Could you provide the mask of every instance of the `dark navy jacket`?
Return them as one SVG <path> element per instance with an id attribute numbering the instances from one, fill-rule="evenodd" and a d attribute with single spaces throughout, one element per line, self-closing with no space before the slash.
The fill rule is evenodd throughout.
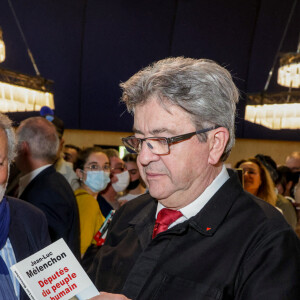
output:
<path id="1" fill-rule="evenodd" d="M 52 242 L 57 240 L 63 238 L 74 254 L 80 260 L 80 234 L 78 209 L 74 193 L 70 185 L 64 177 L 64 176 L 57 172 L 53 166 L 51 165 L 38 174 L 28 185 L 22 193 L 19 198 L 32 204 L 42 210 L 45 214 L 48 222 L 50 237 Z"/>
<path id="2" fill-rule="evenodd" d="M 32 205 L 23 201 L 14 198 L 6 197 L 8 201 L 10 209 L 11 221 L 9 231 L 9 236 L 17 262 L 21 261 L 29 256 L 42 249 L 50 244 L 50 237 L 49 237 L 47 221 L 45 215 L 38 209 Z M 25 300 L 29 299 L 23 289 L 21 288 L 20 296 L 20 300 Z"/>
<path id="3" fill-rule="evenodd" d="M 159 234 L 152 240 L 151 236 L 155 221 L 157 201 L 146 194 L 129 202 L 117 211 L 111 225 L 105 244 L 97 254 L 89 273 L 99 290 L 108 292 L 121 293 L 134 300 L 161 299 L 179 299 L 192 300 L 199 299 L 280 300 L 300 300 L 300 241 L 277 209 L 244 191 L 235 174 L 231 174 L 230 178 L 217 192 L 196 216 Z"/>

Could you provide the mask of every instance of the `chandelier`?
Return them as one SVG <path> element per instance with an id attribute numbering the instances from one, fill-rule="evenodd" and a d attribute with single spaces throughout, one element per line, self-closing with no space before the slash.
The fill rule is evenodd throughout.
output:
<path id="1" fill-rule="evenodd" d="M 0 112 L 13 112 L 36 111 L 40 111 L 42 106 L 47 106 L 54 110 L 54 98 L 52 90 L 53 81 L 48 80 L 40 76 L 40 73 L 35 62 L 32 54 L 28 46 L 25 36 L 10 0 L 8 0 L 9 4 L 16 23 L 26 47 L 28 55 L 30 59 L 36 74 L 36 76 L 27 75 L 22 73 L 0 68 Z M 4 61 L 5 57 L 5 47 L 2 35 L 2 31 L 0 27 L 0 63 Z"/>
<path id="2" fill-rule="evenodd" d="M 285 129 L 300 129 L 300 91 L 295 91 L 293 92 L 267 93 L 255 94 L 248 94 L 248 105 L 246 106 L 245 119 L 250 122 L 258 124 L 274 130 Z"/>
<path id="3" fill-rule="evenodd" d="M 40 76 L 32 76 L 0 68 L 0 112 L 13 112 L 36 111 L 40 111 L 42 106 L 48 106 L 52 109 L 54 109 L 54 97 L 52 91 L 51 93 L 53 82 L 45 79 Z"/>
<path id="4" fill-rule="evenodd" d="M 3 35 L 1 27 L 0 28 L 0 63 L 4 61 L 5 59 L 5 46 L 3 38 Z"/>
<path id="5" fill-rule="evenodd" d="M 257 94 L 247 94 L 248 98 L 245 113 L 245 120 L 273 129 L 300 129 L 300 91 L 292 91 L 292 88 L 300 88 L 300 41 L 298 44 L 298 48 L 296 53 L 290 53 L 280 54 L 280 50 L 282 46 L 289 24 L 297 3 L 297 0 L 295 0 L 291 9 L 287 23 L 277 51 L 274 60 L 273 65 L 271 69 L 263 91 Z M 278 72 L 277 83 L 290 89 L 286 92 L 274 93 L 267 92 L 268 87 L 276 64 L 280 55 L 281 57 Z"/>
<path id="6" fill-rule="evenodd" d="M 280 60 L 280 66 L 278 70 L 278 76 L 277 81 L 280 85 L 291 88 L 300 88 L 300 41 L 298 45 L 297 53 L 288 53 L 284 54 Z"/>

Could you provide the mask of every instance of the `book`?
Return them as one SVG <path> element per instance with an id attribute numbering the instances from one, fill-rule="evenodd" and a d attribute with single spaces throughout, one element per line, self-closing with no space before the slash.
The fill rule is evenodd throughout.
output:
<path id="1" fill-rule="evenodd" d="M 21 261 L 11 267 L 11 269 L 21 285 L 31 300 L 66 300 L 75 296 L 80 300 L 86 300 L 100 294 L 63 239 L 61 239 Z"/>

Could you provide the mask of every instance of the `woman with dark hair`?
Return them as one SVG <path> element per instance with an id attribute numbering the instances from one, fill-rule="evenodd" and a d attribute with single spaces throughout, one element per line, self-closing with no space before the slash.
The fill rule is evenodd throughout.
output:
<path id="1" fill-rule="evenodd" d="M 140 175 L 136 160 L 137 160 L 137 154 L 128 154 L 124 156 L 123 160 L 130 175 L 130 182 L 123 196 L 122 196 L 118 199 L 121 205 L 145 193 L 146 189 Z"/>
<path id="2" fill-rule="evenodd" d="M 295 186 L 298 182 L 299 176 L 297 173 L 293 173 L 289 167 L 285 166 L 279 166 L 277 169 L 278 177 L 276 181 L 276 187 L 277 189 L 280 194 L 286 197 L 293 202 L 294 202 L 293 197 L 294 199 L 294 190 Z"/>
<path id="3" fill-rule="evenodd" d="M 87 148 L 79 152 L 78 158 L 74 166 L 80 183 L 80 188 L 75 191 L 75 194 L 78 206 L 80 222 L 80 233 L 81 253 L 82 257 L 90 245 L 96 243 L 93 238 L 105 220 L 100 210 L 97 200 L 98 193 L 106 188 L 107 185 L 110 181 L 110 166 L 108 157 L 100 148 L 94 147 Z"/>
<path id="4" fill-rule="evenodd" d="M 270 204 L 274 206 L 276 205 L 276 197 L 275 188 L 273 182 L 269 173 L 263 164 L 256 158 L 249 158 L 237 165 L 237 167 L 243 169 L 244 179 L 244 189 L 250 193 L 262 199 Z"/>

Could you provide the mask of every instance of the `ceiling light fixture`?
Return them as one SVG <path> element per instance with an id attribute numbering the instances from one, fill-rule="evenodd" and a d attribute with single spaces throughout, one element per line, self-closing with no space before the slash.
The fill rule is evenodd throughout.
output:
<path id="1" fill-rule="evenodd" d="M 5 59 L 5 46 L 3 38 L 3 33 L 1 27 L 0 28 L 0 63 L 2 63 Z"/>
<path id="2" fill-rule="evenodd" d="M 245 113 L 245 120 L 273 129 L 300 129 L 300 92 L 292 91 L 292 88 L 300 88 L 300 52 L 299 54 L 300 41 L 298 44 L 298 48 L 297 53 L 291 53 L 281 54 L 280 66 L 278 70 L 278 84 L 282 85 L 289 88 L 289 90 L 285 92 L 275 93 L 268 93 L 267 90 L 277 62 L 279 57 L 283 42 L 298 0 L 295 0 L 292 7 L 277 51 L 274 60 L 273 65 L 269 73 L 263 92 L 255 94 L 248 94 L 248 98 Z"/>
<path id="3" fill-rule="evenodd" d="M 36 111 L 40 111 L 42 106 L 48 106 L 52 109 L 54 109 L 54 97 L 52 92 L 52 88 L 53 82 L 45 79 L 39 76 L 32 76 L 0 68 L 0 112 L 13 112 Z"/>
<path id="4" fill-rule="evenodd" d="M 47 106 L 54 110 L 54 98 L 52 90 L 53 81 L 41 77 L 31 51 L 29 47 L 23 31 L 12 4 L 10 0 L 8 0 L 10 7 L 18 28 L 26 47 L 28 55 L 30 59 L 36 74 L 36 76 L 28 75 L 6 69 L 0 68 L 0 112 L 13 112 L 36 111 L 40 111 L 42 106 Z M 1 51 L 2 31 L 0 31 L 0 63 L 1 61 Z M 4 59 L 5 57 L 5 47 L 4 49 Z"/>
<path id="5" fill-rule="evenodd" d="M 289 53 L 283 54 L 281 59 L 280 60 L 280 66 L 278 70 L 278 76 L 277 81 L 280 85 L 291 88 L 300 88 L 300 41 L 298 44 L 298 48 L 296 53 Z"/>

